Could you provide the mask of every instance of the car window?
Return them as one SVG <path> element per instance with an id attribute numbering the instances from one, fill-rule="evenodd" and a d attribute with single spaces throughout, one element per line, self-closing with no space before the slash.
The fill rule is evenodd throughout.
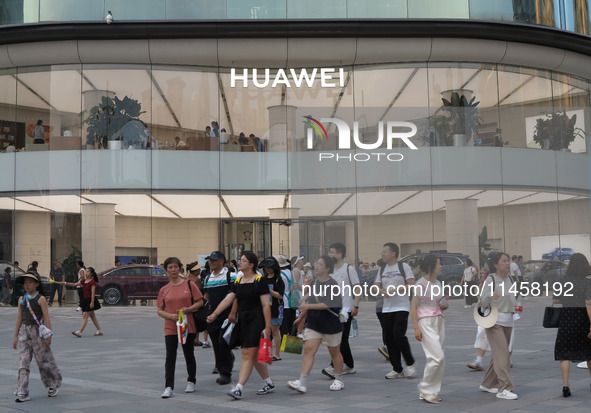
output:
<path id="1" fill-rule="evenodd" d="M 449 265 L 447 266 L 454 265 L 461 265 L 463 264 L 461 260 L 459 258 L 455 257 L 441 257 L 441 262 L 443 266 Z"/>
<path id="2" fill-rule="evenodd" d="M 150 267 L 150 272 L 151 276 L 162 277 L 163 277 L 167 276 L 166 271 L 163 269 L 159 267 Z"/>
<path id="3" fill-rule="evenodd" d="M 146 274 L 139 273 L 138 268 L 121 268 L 108 273 L 110 274 L 107 275 L 112 276 L 134 277 L 144 275 Z"/>

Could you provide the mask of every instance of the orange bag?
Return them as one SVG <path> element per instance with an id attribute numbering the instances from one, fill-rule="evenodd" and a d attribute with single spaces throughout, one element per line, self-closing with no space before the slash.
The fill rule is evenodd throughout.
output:
<path id="1" fill-rule="evenodd" d="M 261 338 L 260 341 L 258 355 L 258 362 L 272 364 L 272 340 L 265 338 Z"/>

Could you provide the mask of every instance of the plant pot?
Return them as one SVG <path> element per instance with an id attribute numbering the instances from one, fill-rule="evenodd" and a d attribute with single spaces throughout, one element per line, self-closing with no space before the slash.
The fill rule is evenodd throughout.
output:
<path id="1" fill-rule="evenodd" d="M 466 135 L 464 134 L 453 134 L 452 136 L 453 142 L 453 146 L 459 147 L 461 146 L 465 146 L 466 140 Z"/>
<path id="2" fill-rule="evenodd" d="M 111 150 L 119 150 L 123 149 L 123 141 L 108 141 L 108 148 Z"/>

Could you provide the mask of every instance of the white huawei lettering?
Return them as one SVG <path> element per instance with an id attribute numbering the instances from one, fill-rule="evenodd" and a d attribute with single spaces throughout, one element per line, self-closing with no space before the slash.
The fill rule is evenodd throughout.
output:
<path id="1" fill-rule="evenodd" d="M 314 68 L 309 72 L 306 68 L 298 69 L 279 69 L 273 76 L 270 69 L 242 69 L 242 74 L 238 73 L 235 68 L 231 68 L 230 77 L 230 87 L 235 88 L 237 83 L 242 82 L 242 87 L 246 88 L 249 87 L 249 81 L 252 80 L 252 85 L 257 88 L 284 86 L 288 88 L 294 87 L 299 88 L 305 83 L 307 87 L 312 88 L 317 80 L 320 80 L 320 86 L 324 88 L 345 87 L 345 74 L 343 68 Z"/>

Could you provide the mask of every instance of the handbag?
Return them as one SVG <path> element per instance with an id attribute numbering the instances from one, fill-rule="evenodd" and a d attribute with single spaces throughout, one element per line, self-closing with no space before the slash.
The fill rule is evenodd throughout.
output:
<path id="1" fill-rule="evenodd" d="M 26 299 L 26 304 L 34 319 L 38 325 L 39 327 L 39 337 L 45 340 L 52 336 L 53 334 L 52 330 L 51 330 L 46 326 L 38 321 L 38 320 L 30 305 L 30 303 L 28 299 Z"/>
<path id="2" fill-rule="evenodd" d="M 272 343 L 270 339 L 265 338 L 261 338 L 259 344 L 259 348 L 257 361 L 260 363 L 265 363 L 272 364 Z"/>
<path id="3" fill-rule="evenodd" d="M 284 334 L 282 340 L 280 350 L 284 352 L 295 354 L 301 354 L 303 349 L 303 339 L 299 337 L 290 335 Z"/>
<path id="4" fill-rule="evenodd" d="M 197 333 L 202 332 L 207 330 L 207 318 L 209 314 L 210 306 L 209 301 L 203 300 L 204 304 L 197 311 L 193 313 L 194 322 Z M 194 301 L 192 293 L 191 289 L 191 305 L 193 305 Z M 190 286 L 190 280 L 189 283 Z"/>
<path id="5" fill-rule="evenodd" d="M 560 307 L 554 307 L 553 305 L 549 307 L 545 307 L 543 322 L 543 328 L 558 328 L 560 321 L 560 316 L 562 308 Z"/>

